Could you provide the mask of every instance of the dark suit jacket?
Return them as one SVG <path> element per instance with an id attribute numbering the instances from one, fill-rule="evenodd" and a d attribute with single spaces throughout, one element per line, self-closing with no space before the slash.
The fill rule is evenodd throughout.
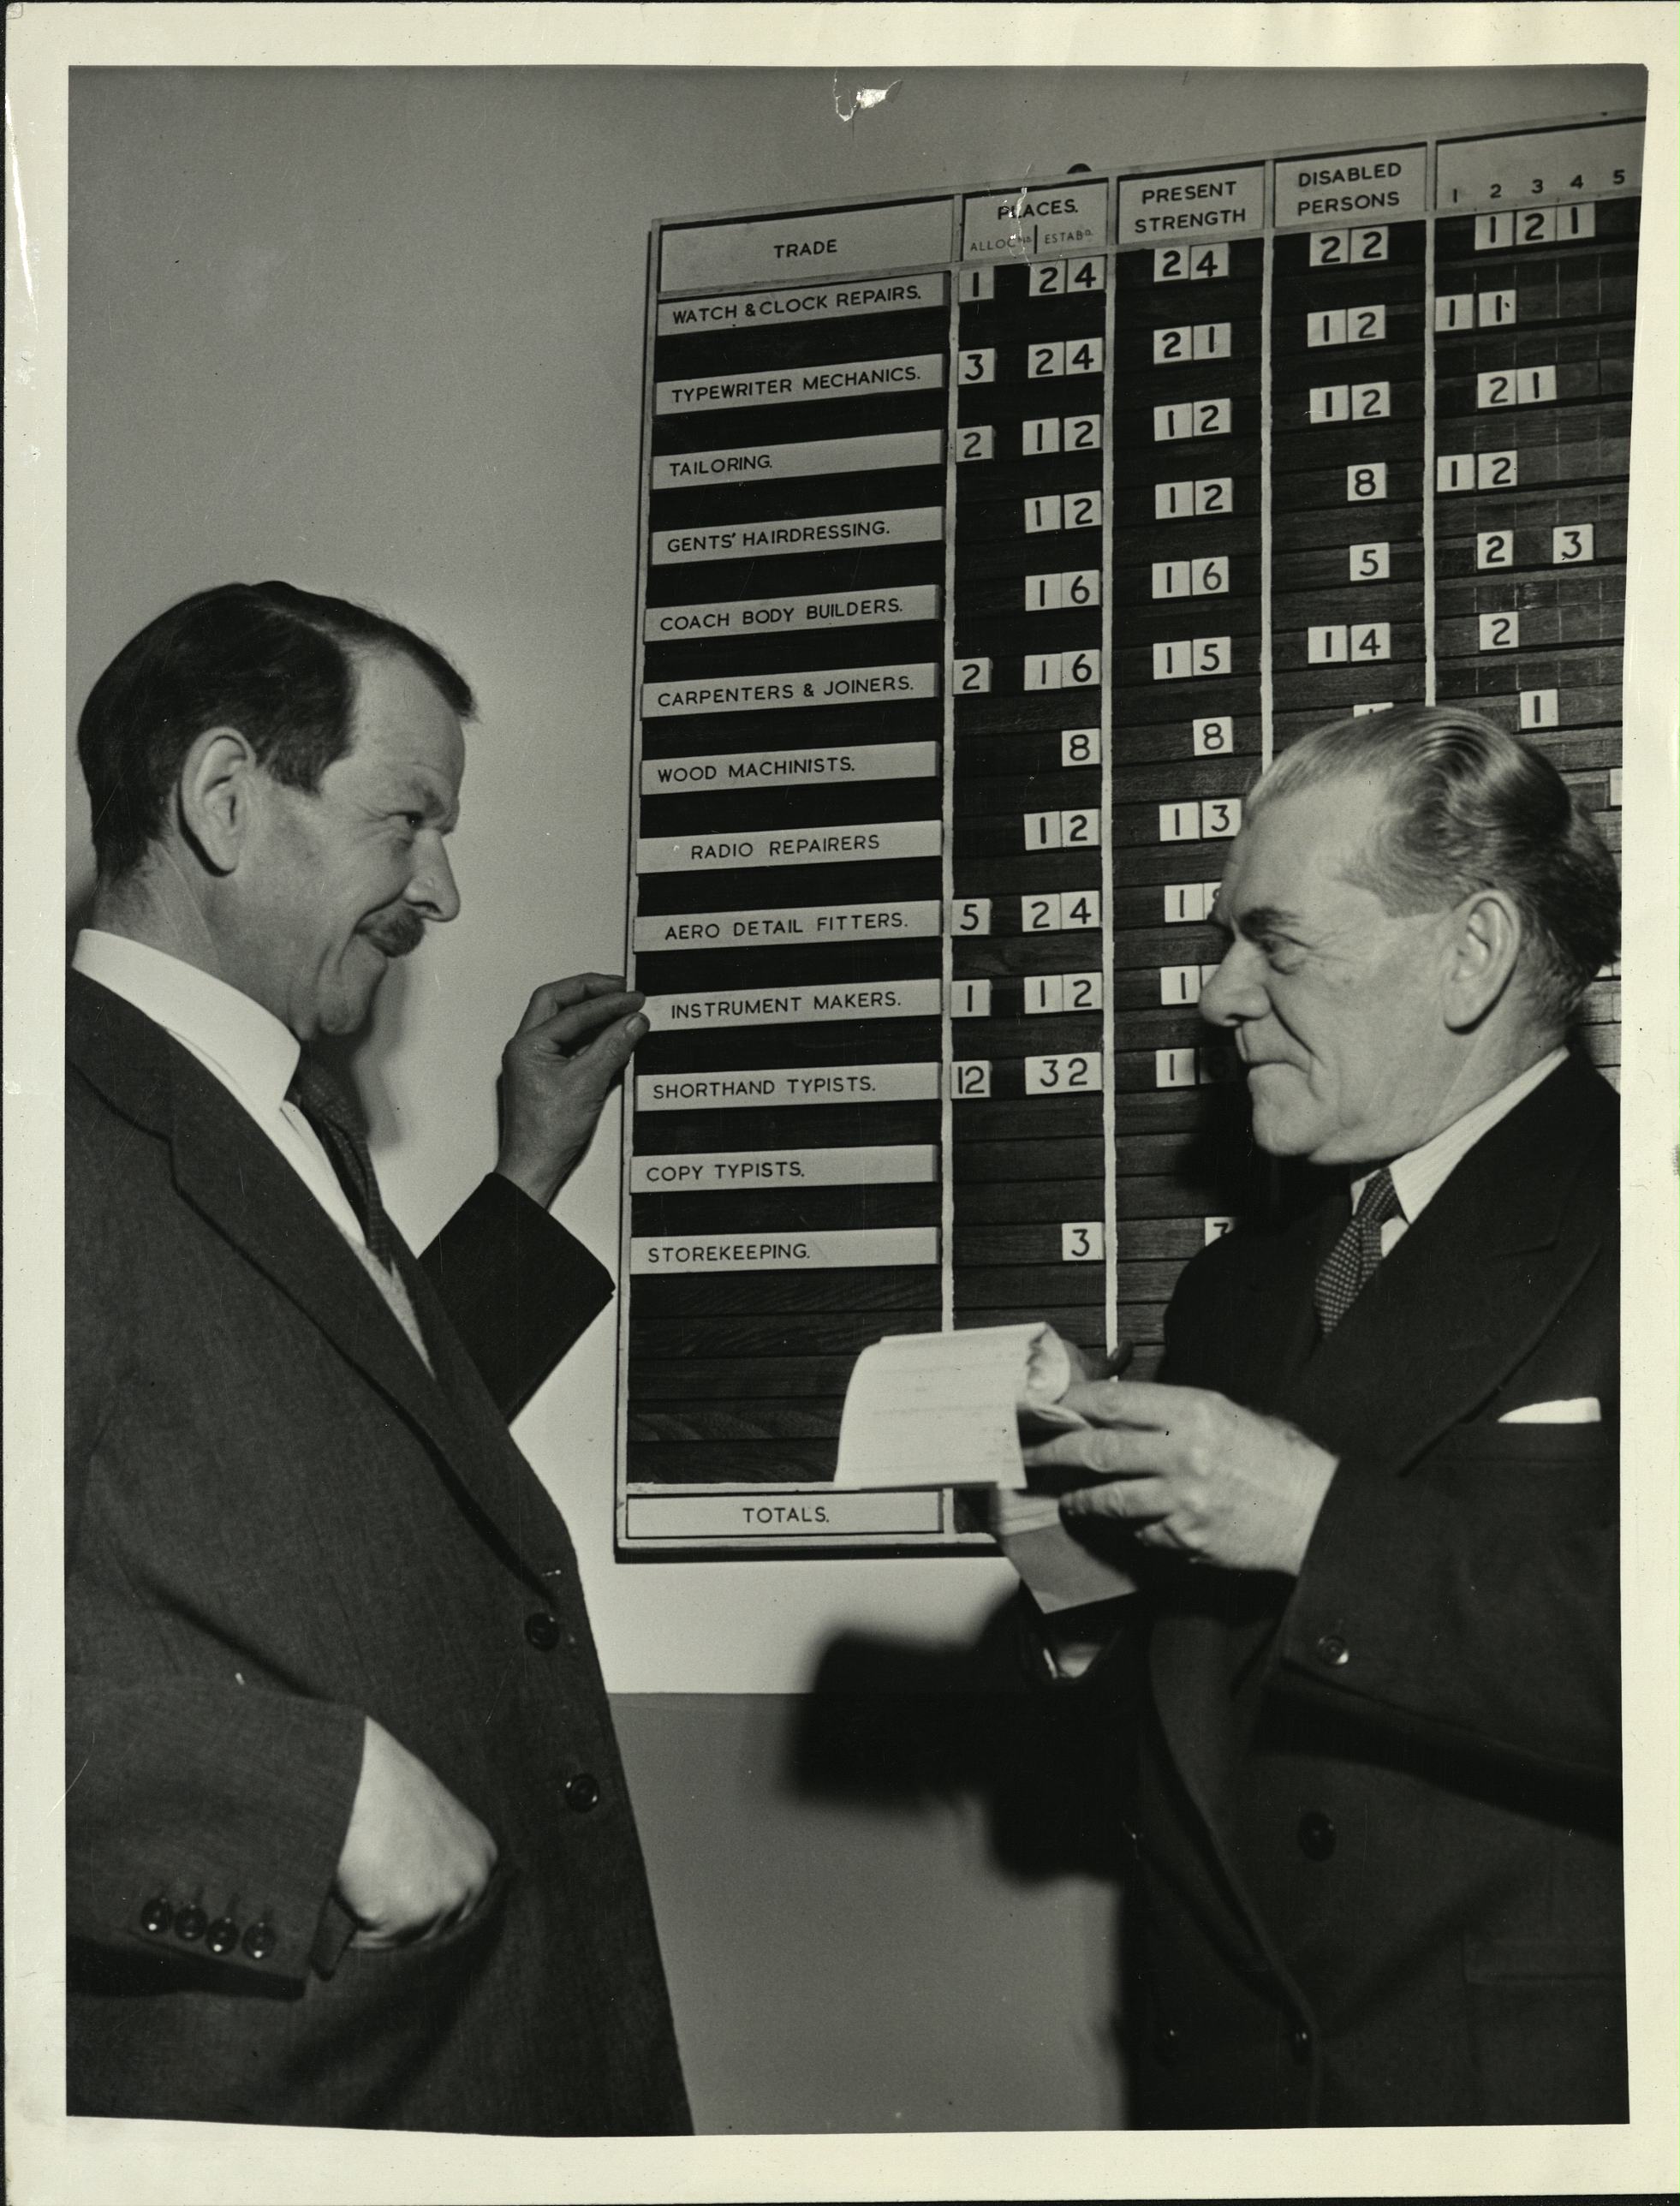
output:
<path id="1" fill-rule="evenodd" d="M 1166 1559 L 1087 1683 L 1128 1702 L 1136 1744 L 1128 1839 L 1135 1860 L 1128 2008 L 1136 2118 L 1153 2126 L 1625 2120 L 1626 2112 L 1618 1795 L 1617 1106 L 1612 1091 L 1573 1058 L 1499 1124 L 1463 1160 L 1329 1339 L 1319 1343 L 1310 1287 L 1347 1216 L 1345 1198 L 1281 1235 L 1235 1233 L 1188 1267 L 1169 1312 L 1164 1377 L 1285 1416 L 1341 1458 L 1298 1580 L 1225 1573 Z M 1501 1424 L 1509 1409 L 1590 1395 L 1603 1404 L 1601 1424 Z"/>
<path id="2" fill-rule="evenodd" d="M 487 1181 L 420 1264 L 399 1257 L 437 1376 L 428 1374 L 340 1234 L 251 1119 L 192 1056 L 118 997 L 73 974 L 69 995 L 67 1282 L 69 2110 L 73 2113 L 538 2133 L 661 2132 L 687 2128 L 687 2110 L 640 1851 L 567 1528 L 509 1436 L 505 1417 L 610 1297 L 611 1281 L 589 1255 L 509 1183 Z M 364 1714 L 374 1716 L 484 1821 L 501 1848 L 491 1892 L 466 1924 L 430 1944 L 386 1953 L 346 1945 L 353 1924 L 330 1893 L 358 1776 Z"/>

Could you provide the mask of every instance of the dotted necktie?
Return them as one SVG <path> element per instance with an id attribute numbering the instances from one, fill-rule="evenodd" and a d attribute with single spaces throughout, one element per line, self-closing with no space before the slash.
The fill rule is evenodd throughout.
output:
<path id="1" fill-rule="evenodd" d="M 1367 1179 L 1355 1213 L 1314 1280 L 1314 1297 L 1323 1334 L 1327 1336 L 1343 1318 L 1381 1261 L 1381 1231 L 1385 1222 L 1404 1214 L 1387 1167 L 1380 1168 Z"/>
<path id="2" fill-rule="evenodd" d="M 392 1267 L 393 1246 L 390 1228 L 382 1201 L 369 1152 L 350 1101 L 337 1078 L 325 1066 L 304 1053 L 285 1094 L 318 1136 L 361 1224 L 368 1251 L 388 1270 Z"/>

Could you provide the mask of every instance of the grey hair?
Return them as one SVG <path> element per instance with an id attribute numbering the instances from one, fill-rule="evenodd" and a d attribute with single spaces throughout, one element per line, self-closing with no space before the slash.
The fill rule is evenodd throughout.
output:
<path id="1" fill-rule="evenodd" d="M 1280 756 L 1248 795 L 1248 811 L 1332 781 L 1368 774 L 1382 781 L 1388 802 L 1349 878 L 1374 894 L 1395 915 L 1446 909 L 1481 888 L 1509 893 L 1522 916 L 1523 941 L 1517 970 L 1536 1012 L 1564 1028 L 1576 1011 L 1587 986 L 1619 945 L 1620 885 L 1614 858 L 1551 761 L 1537 748 L 1470 710 L 1445 707 L 1396 707 L 1362 717 L 1339 719 L 1313 731 Z"/>

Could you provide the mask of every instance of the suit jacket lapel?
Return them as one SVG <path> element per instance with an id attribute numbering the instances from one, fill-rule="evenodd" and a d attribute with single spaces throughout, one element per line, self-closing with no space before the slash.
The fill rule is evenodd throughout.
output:
<path id="1" fill-rule="evenodd" d="M 1232 1316 L 1242 1337 L 1225 1350 L 1226 1392 L 1250 1406 L 1288 1417 L 1325 1446 L 1357 1458 L 1339 1476 L 1403 1475 L 1447 1428 L 1472 1415 L 1536 1343 L 1600 1247 L 1597 1234 L 1563 1231 L 1568 1194 L 1589 1146 L 1610 1124 L 1616 1106 L 1595 1076 L 1571 1059 L 1476 1145 L 1384 1263 L 1328 1341 L 1319 1340 L 1312 1283 L 1348 1218 L 1345 1201 L 1333 1201 L 1277 1241 L 1255 1243 Z M 1240 1756 L 1247 1717 L 1242 1689 L 1272 1642 L 1292 1582 L 1182 1567 L 1151 1634 L 1153 1694 L 1175 1762 L 1217 1841 L 1224 1789 Z"/>
<path id="2" fill-rule="evenodd" d="M 505 1434 L 477 1389 L 463 1376 L 464 1352 L 406 1248 L 398 1255 L 438 1376 L 431 1375 L 352 1249 L 277 1149 L 213 1076 L 127 1001 L 73 973 L 66 1000 L 70 1058 L 120 1112 L 169 1141 L 176 1184 L 182 1196 L 305 1314 L 426 1438 L 516 1553 L 522 1556 L 523 1517 Z"/>
<path id="3" fill-rule="evenodd" d="M 395 1253 L 443 1393 L 474 1434 L 475 1443 L 465 1461 L 472 1476 L 462 1481 L 516 1559 L 538 1582 L 570 1566 L 575 1559 L 564 1525 L 509 1432 L 506 1420 L 487 1388 L 428 1276 L 398 1236 Z"/>
<path id="4" fill-rule="evenodd" d="M 1173 1589 L 1152 1628 L 1149 1658 L 1154 1702 L 1183 1777 L 1209 1825 L 1216 1829 L 1223 1786 L 1237 1756 L 1241 1686 L 1251 1664 L 1262 1660 L 1288 1595 L 1286 1581 L 1196 1570 L 1175 1562 Z M 1347 1201 L 1336 1197 L 1278 1237 L 1231 1249 L 1245 1267 L 1231 1306 L 1232 1338 L 1219 1344 L 1218 1390 L 1246 1406 L 1267 1411 L 1316 1349 L 1319 1331 L 1311 1295 L 1314 1278 L 1347 1220 Z"/>
<path id="5" fill-rule="evenodd" d="M 1300 1221 L 1276 1243 L 1258 1245 L 1244 1278 L 1242 1305 L 1235 1314 L 1241 1337 L 1230 1348 L 1236 1359 L 1236 1374 L 1227 1392 L 1246 1404 L 1268 1411 L 1320 1348 L 1320 1331 L 1312 1293 L 1318 1272 L 1329 1255 L 1351 1214 L 1347 1195 L 1342 1191 Z"/>
<path id="6" fill-rule="evenodd" d="M 1325 1446 L 1391 1472 L 1403 1473 L 1448 1428 L 1471 1416 L 1532 1349 L 1600 1249 L 1597 1232 L 1565 1230 L 1569 1193 L 1593 1142 L 1606 1130 L 1615 1109 L 1592 1074 L 1570 1061 L 1501 1122 L 1468 1154 L 1376 1273 L 1334 1333 L 1316 1350 L 1276 1398 L 1276 1408 Z"/>

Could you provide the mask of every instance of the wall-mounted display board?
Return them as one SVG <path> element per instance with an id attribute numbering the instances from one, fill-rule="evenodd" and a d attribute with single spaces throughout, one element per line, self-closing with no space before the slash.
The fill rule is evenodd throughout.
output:
<path id="1" fill-rule="evenodd" d="M 623 1555 L 992 1549 L 959 1494 L 843 1494 L 831 1485 L 843 1393 L 856 1352 L 883 1333 L 1046 1317 L 1079 1342 L 1135 1339 L 1147 1372 L 1177 1271 L 1227 1224 L 1202 1165 L 1208 1088 L 1230 1070 L 1195 1005 L 1218 945 L 1206 910 L 1250 783 L 1274 753 L 1326 718 L 1414 701 L 1466 701 L 1542 745 L 1610 831 L 1619 803 L 1621 639 L 1642 124 L 1629 116 L 1495 135 L 1420 141 L 660 225 L 652 240 L 629 955 L 651 1017 L 627 1112 L 617 1536 Z M 1617 1058 L 1614 975 L 1594 988 L 1586 1042 L 1611 1073 Z"/>

